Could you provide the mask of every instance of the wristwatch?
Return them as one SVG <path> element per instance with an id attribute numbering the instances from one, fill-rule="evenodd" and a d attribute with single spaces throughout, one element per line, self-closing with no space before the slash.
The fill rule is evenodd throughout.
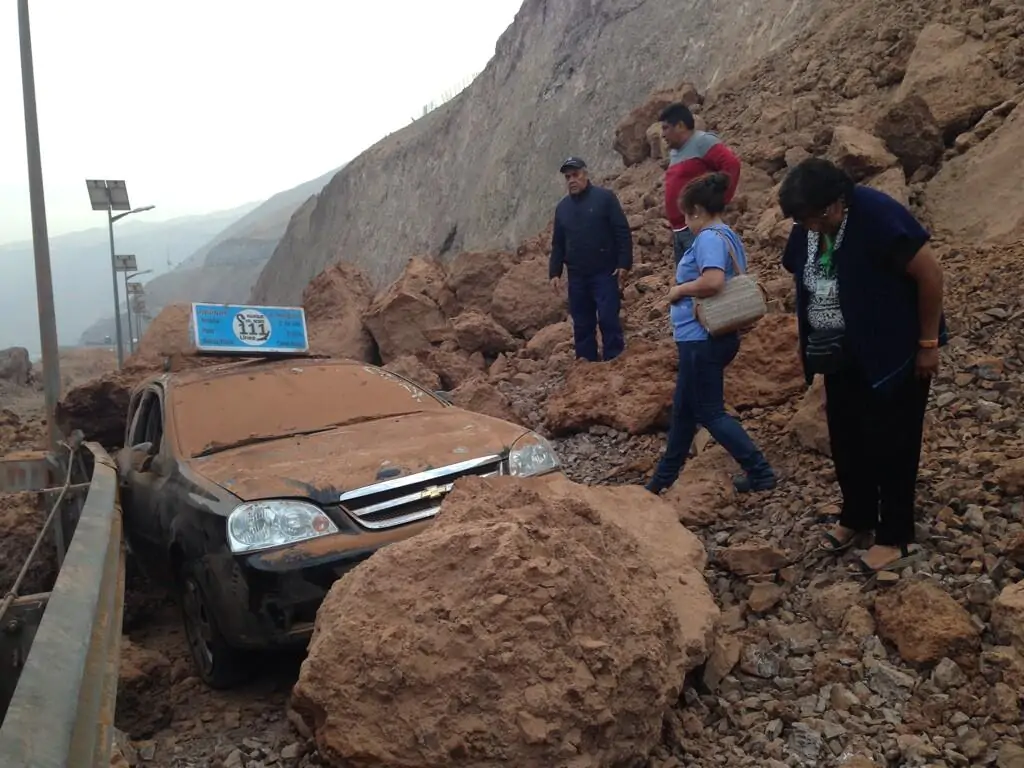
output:
<path id="1" fill-rule="evenodd" d="M 925 349 L 936 349 L 939 344 L 938 339 L 923 339 L 919 340 L 919 344 L 920 348 Z"/>

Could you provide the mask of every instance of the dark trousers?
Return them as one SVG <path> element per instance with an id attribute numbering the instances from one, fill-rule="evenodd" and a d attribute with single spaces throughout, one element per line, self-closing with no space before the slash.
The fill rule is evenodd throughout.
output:
<path id="1" fill-rule="evenodd" d="M 674 262 L 677 267 L 686 251 L 688 250 L 695 240 L 695 236 L 689 228 L 684 229 L 673 233 L 674 257 Z"/>
<path id="2" fill-rule="evenodd" d="M 596 331 L 600 327 L 604 360 L 612 360 L 624 350 L 624 336 L 619 316 L 620 310 L 620 298 L 618 280 L 613 272 L 595 275 L 568 275 L 568 290 L 569 308 L 572 319 L 576 356 L 594 362 L 599 361 Z"/>
<path id="3" fill-rule="evenodd" d="M 740 342 L 738 334 L 730 334 L 703 341 L 677 343 L 679 363 L 670 428 L 665 452 L 654 473 L 650 484 L 658 490 L 668 488 L 677 480 L 688 456 L 690 448 L 699 426 L 703 425 L 721 446 L 725 448 L 752 480 L 772 476 L 772 469 L 765 458 L 736 418 L 726 412 L 724 402 L 724 371 L 739 352 Z"/>
<path id="4" fill-rule="evenodd" d="M 843 498 L 840 525 L 856 531 L 875 531 L 876 544 L 895 547 L 911 543 L 915 537 L 914 514 L 916 486 L 930 380 L 917 378 L 910 370 L 893 389 L 881 393 L 873 390 L 858 372 L 852 370 L 825 376 L 827 421 L 834 467 Z"/>

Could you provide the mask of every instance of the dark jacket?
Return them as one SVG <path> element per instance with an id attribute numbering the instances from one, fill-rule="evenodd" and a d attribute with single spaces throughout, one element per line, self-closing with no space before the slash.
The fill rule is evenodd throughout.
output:
<path id="1" fill-rule="evenodd" d="M 611 190 L 589 183 L 585 190 L 577 195 L 567 195 L 556 206 L 549 271 L 549 278 L 561 277 L 564 265 L 570 275 L 594 275 L 632 268 L 632 239 L 628 221 L 617 197 Z"/>
<path id="2" fill-rule="evenodd" d="M 840 305 L 845 321 L 845 338 L 854 362 L 875 390 L 884 390 L 901 380 L 902 375 L 912 373 L 921 338 L 918 311 L 918 289 L 916 281 L 906 273 L 906 266 L 931 237 L 905 207 L 888 195 L 865 186 L 857 186 L 850 207 L 843 241 L 835 256 Z M 795 276 L 797 316 L 802 360 L 810 328 L 807 319 L 809 293 L 803 280 L 807 254 L 807 229 L 794 224 L 783 257 L 783 267 Z M 939 343 L 944 346 L 948 340 L 944 316 L 940 318 Z M 808 384 L 814 376 L 807 374 Z"/>

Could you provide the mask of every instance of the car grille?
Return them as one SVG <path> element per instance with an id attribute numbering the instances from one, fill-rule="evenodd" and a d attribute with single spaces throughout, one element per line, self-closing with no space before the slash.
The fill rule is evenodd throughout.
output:
<path id="1" fill-rule="evenodd" d="M 379 529 L 395 527 L 431 517 L 437 514 L 444 498 L 450 491 L 455 481 L 461 477 L 473 475 L 487 477 L 502 474 L 502 456 L 492 455 L 474 459 L 371 485 L 342 494 L 340 498 L 341 507 L 366 528 Z"/>

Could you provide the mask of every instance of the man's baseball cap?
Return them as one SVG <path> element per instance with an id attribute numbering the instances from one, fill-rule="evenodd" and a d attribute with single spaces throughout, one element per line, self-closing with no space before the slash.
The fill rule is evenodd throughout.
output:
<path id="1" fill-rule="evenodd" d="M 587 167 L 585 162 L 582 158 L 574 156 L 569 156 L 562 164 L 560 168 L 560 173 L 564 173 L 568 170 L 573 169 L 584 169 Z"/>

